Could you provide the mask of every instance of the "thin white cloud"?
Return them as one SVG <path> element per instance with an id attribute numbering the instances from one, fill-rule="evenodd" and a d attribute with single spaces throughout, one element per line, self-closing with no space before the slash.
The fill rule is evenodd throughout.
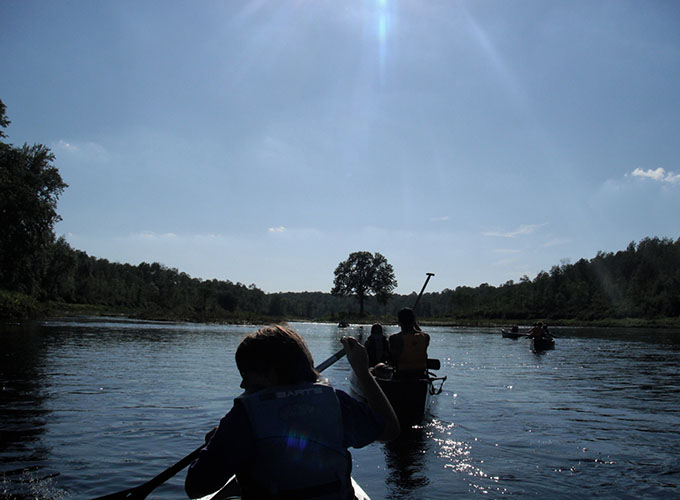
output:
<path id="1" fill-rule="evenodd" d="M 509 238 L 514 238 L 521 235 L 526 235 L 531 234 L 535 232 L 540 228 L 547 225 L 547 223 L 541 223 L 543 224 L 520 225 L 517 229 L 510 231 L 505 232 L 497 231 L 491 231 L 481 233 L 485 236 L 491 236 Z"/>
<path id="2" fill-rule="evenodd" d="M 277 227 L 270 227 L 268 228 L 268 232 L 273 233 L 282 233 L 286 231 L 286 228 L 283 226 L 279 226 Z"/>
<path id="3" fill-rule="evenodd" d="M 435 222 L 444 222 L 450 220 L 450 217 L 448 216 L 441 216 L 439 217 L 432 217 L 430 220 L 430 221 Z"/>
<path id="4" fill-rule="evenodd" d="M 507 254 L 513 254 L 520 253 L 521 251 L 517 249 L 509 249 L 503 248 L 499 248 L 493 250 L 494 253 Z"/>
<path id="5" fill-rule="evenodd" d="M 644 170 L 640 168 L 637 168 L 630 174 L 635 177 L 639 177 L 651 179 L 655 181 L 673 184 L 680 184 L 680 174 L 676 174 L 672 172 L 668 172 L 663 168 L 660 167 L 656 169 L 652 169 Z"/>

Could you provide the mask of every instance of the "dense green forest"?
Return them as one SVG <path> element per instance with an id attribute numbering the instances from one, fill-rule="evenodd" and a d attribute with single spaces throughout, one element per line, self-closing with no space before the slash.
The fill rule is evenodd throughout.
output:
<path id="1" fill-rule="evenodd" d="M 223 280 L 201 280 L 158 263 L 121 264 L 94 257 L 71 247 L 64 238 L 56 238 L 53 225 L 61 219 L 56 210 L 58 198 L 67 186 L 53 165 L 54 155 L 43 145 L 15 147 L 0 140 L 0 309 L 0 318 L 16 318 L 69 311 L 111 312 L 144 318 L 198 321 L 242 321 L 259 322 L 292 319 L 307 319 L 332 321 L 356 319 L 356 297 L 319 292 L 266 294 L 255 286 Z M 510 281 L 498 287 L 482 284 L 477 287 L 460 287 L 422 295 L 417 312 L 420 319 L 451 323 L 478 322 L 526 322 L 541 318 L 553 322 L 592 322 L 627 319 L 680 325 L 680 240 L 654 237 L 630 243 L 626 249 L 613 253 L 600 252 L 593 258 L 553 267 L 549 272 L 540 272 L 533 280 L 526 276 L 517 283 Z M 394 295 L 386 293 L 366 297 L 361 306 L 365 312 L 362 320 L 394 318 L 399 308 L 413 305 L 416 295 Z M 0 99 L 0 139 L 7 137 L 3 130 L 10 123 L 5 114 L 5 106 Z"/>
<path id="2" fill-rule="evenodd" d="M 556 323 L 565 320 L 585 322 L 627 318 L 649 320 L 680 317 L 680 240 L 647 238 L 615 253 L 598 253 L 594 258 L 554 267 L 548 272 L 541 272 L 532 281 L 526 276 L 517 283 L 510 281 L 498 287 L 483 284 L 475 288 L 465 286 L 424 294 L 418 306 L 418 317 L 453 323 L 469 320 L 527 322 L 540 318 Z M 142 263 L 136 266 L 110 262 L 71 248 L 63 238 L 58 238 L 42 256 L 44 272 L 39 282 L 33 283 L 30 290 L 16 289 L 42 303 L 76 304 L 98 306 L 140 317 L 203 321 L 245 321 L 301 318 L 332 321 L 355 317 L 356 301 L 353 297 L 337 297 L 324 292 L 278 293 L 266 294 L 255 286 L 216 280 L 201 280 L 157 263 Z M 365 303 L 366 314 L 372 317 L 394 317 L 399 308 L 413 305 L 416 293 L 409 295 L 392 295 L 385 304 L 370 296 Z"/>

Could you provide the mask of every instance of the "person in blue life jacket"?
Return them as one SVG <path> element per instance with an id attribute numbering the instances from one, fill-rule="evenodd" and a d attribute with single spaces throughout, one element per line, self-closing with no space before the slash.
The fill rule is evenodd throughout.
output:
<path id="1" fill-rule="evenodd" d="M 400 378 L 417 378 L 425 376 L 427 371 L 427 364 L 428 356 L 427 351 L 430 340 L 430 336 L 422 331 L 417 323 L 414 311 L 409 308 L 403 308 L 398 313 L 398 321 L 401 331 L 392 335 L 388 338 L 392 362 L 395 368 L 395 377 Z"/>
<path id="2" fill-rule="evenodd" d="M 352 337 L 341 338 L 349 363 L 361 384 L 368 403 L 359 402 L 344 392 L 321 382 L 305 340 L 292 329 L 279 325 L 258 329 L 244 338 L 237 349 L 235 359 L 242 378 L 241 388 L 246 391 L 235 399 L 233 407 L 221 420 L 218 426 L 206 435 L 206 446 L 189 468 L 185 482 L 185 491 L 190 498 L 198 498 L 219 490 L 235 473 L 242 498 L 246 500 L 278 498 L 326 500 L 355 498 L 351 483 L 351 457 L 348 447 L 360 448 L 376 441 L 388 441 L 396 438 L 400 431 L 398 420 L 388 400 L 369 372 L 366 349 Z"/>

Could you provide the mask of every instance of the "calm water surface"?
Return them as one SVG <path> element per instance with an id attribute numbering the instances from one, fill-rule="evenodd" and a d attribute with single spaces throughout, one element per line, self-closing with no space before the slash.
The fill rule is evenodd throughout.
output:
<path id="1" fill-rule="evenodd" d="M 375 444 L 354 452 L 354 476 L 373 499 L 526 498 L 572 499 L 577 498 L 648 499 L 680 498 L 680 331 L 600 329 L 555 329 L 557 350 L 540 355 L 530 352 L 526 341 L 502 339 L 497 328 L 427 328 L 432 337 L 430 356 L 441 359 L 439 374 L 449 376 L 441 395 L 437 396 L 423 424 L 391 445 Z M 0 327 L 0 498 L 86 499 L 142 484 L 193 450 L 230 407 L 241 383 L 232 357 L 241 338 L 256 327 L 131 322 L 99 317 Z M 357 327 L 341 330 L 332 325 L 298 323 L 292 325 L 305 336 L 318 363 L 339 349 L 339 336 L 363 331 Z M 150 498 L 183 499 L 183 471 L 152 494 Z M 323 372 L 336 387 L 348 389 L 349 364 L 343 359 Z"/>

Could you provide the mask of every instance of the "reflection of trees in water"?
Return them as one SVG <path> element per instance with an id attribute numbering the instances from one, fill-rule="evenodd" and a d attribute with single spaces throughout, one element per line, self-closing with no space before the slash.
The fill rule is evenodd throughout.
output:
<path id="1" fill-rule="evenodd" d="M 388 488 L 391 492 L 388 498 L 404 498 L 415 491 L 429 484 L 429 479 L 423 471 L 425 470 L 424 463 L 429 445 L 424 427 L 415 427 L 404 430 L 398 439 L 385 445 L 386 464 L 388 469 L 388 476 L 386 481 Z"/>
<path id="2" fill-rule="evenodd" d="M 2 498 L 46 498 L 45 484 L 56 474 L 45 475 L 41 470 L 48 456 L 50 450 L 40 445 L 40 439 L 45 430 L 45 422 L 49 411 L 44 406 L 46 395 L 44 389 L 44 361 L 45 348 L 40 327 L 36 325 L 3 325 L 0 329 L 0 419 L 2 426 L 0 433 L 0 491 Z M 53 492 L 47 496 L 54 498 L 54 487 L 49 487 Z"/>

